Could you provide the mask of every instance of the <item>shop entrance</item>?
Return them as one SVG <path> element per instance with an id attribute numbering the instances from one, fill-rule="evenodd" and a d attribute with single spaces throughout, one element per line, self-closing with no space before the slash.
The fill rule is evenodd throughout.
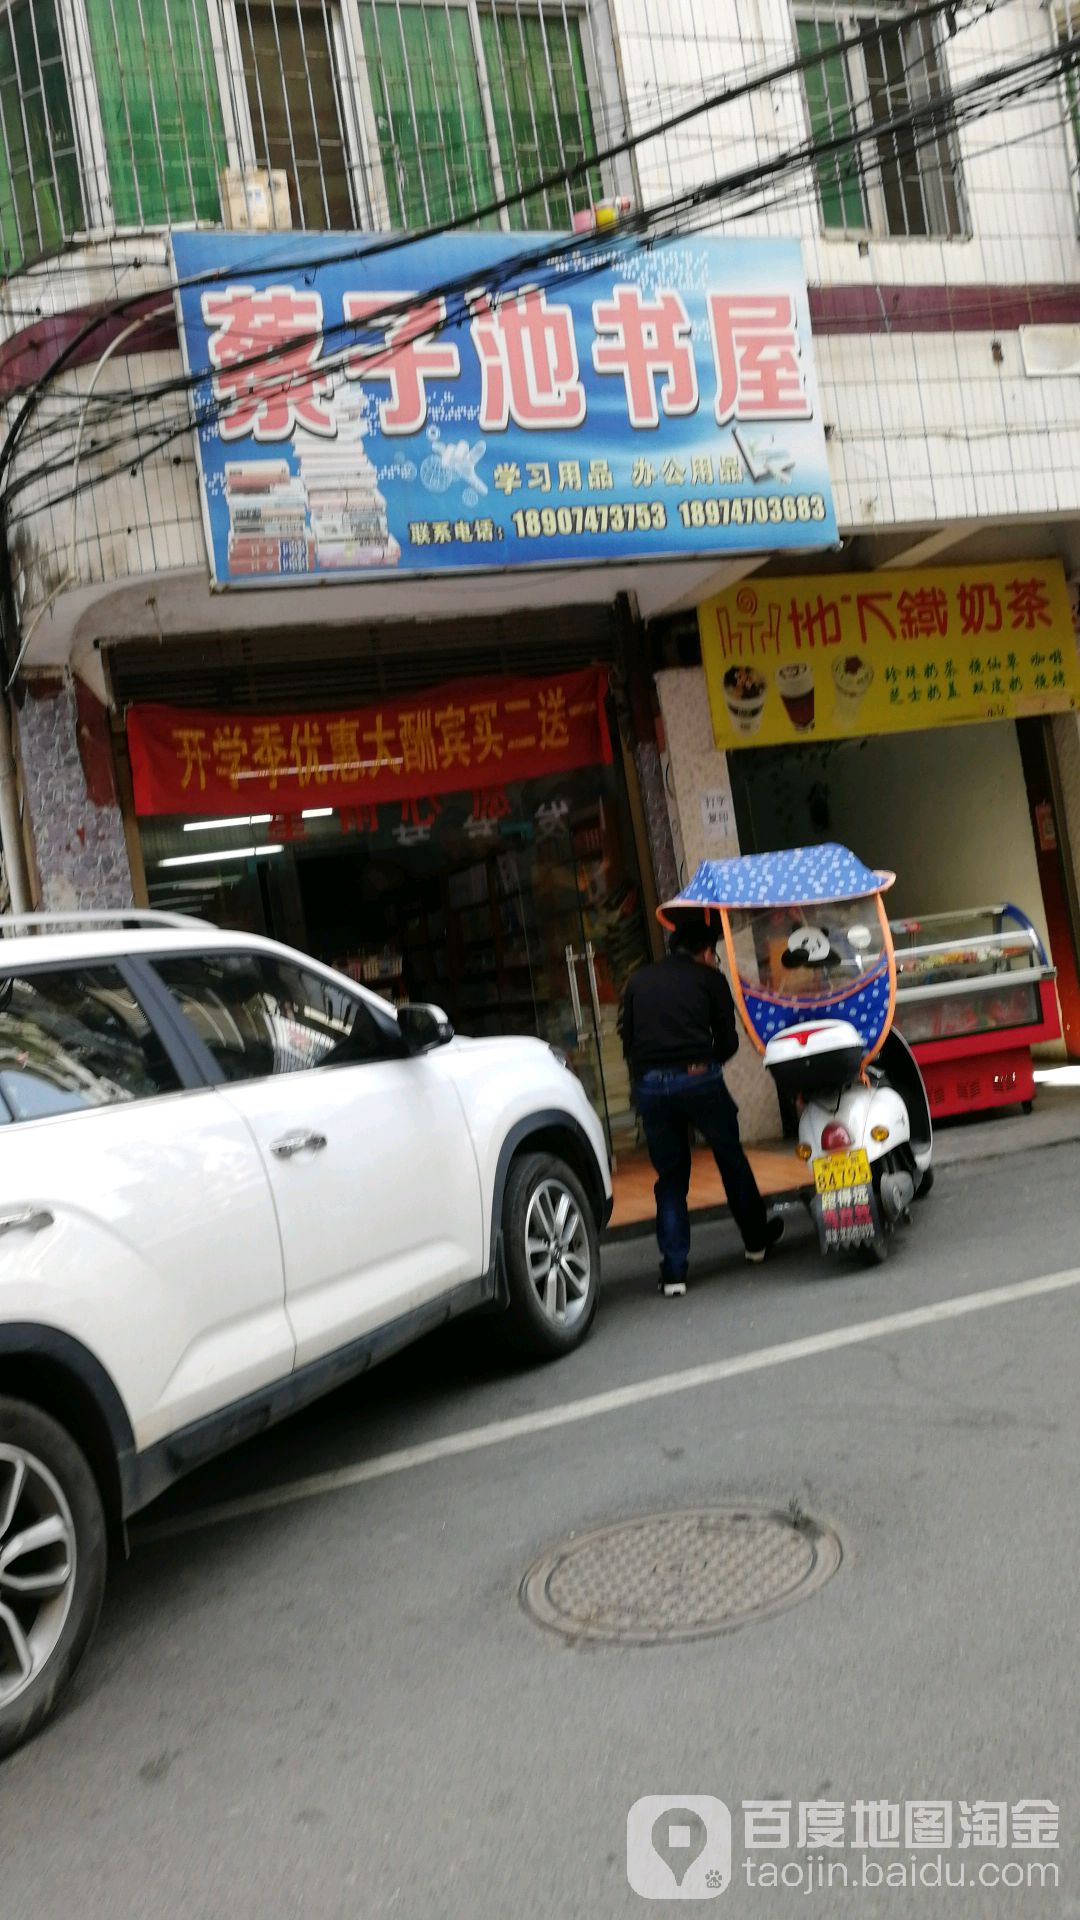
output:
<path id="1" fill-rule="evenodd" d="M 834 839 L 851 846 L 870 864 L 895 870 L 897 882 L 887 901 L 891 920 L 961 915 L 985 906 L 1012 903 L 1031 919 L 1057 970 L 1065 1040 L 1070 1055 L 1080 1058 L 1080 994 L 1073 918 L 1067 899 L 1067 876 L 1071 867 L 1065 823 L 1058 818 L 1053 795 L 1050 721 L 992 723 L 744 751 L 728 755 L 741 850 L 752 853 Z"/>
<path id="2" fill-rule="evenodd" d="M 564 1052 L 604 1121 L 614 1153 L 635 1134 L 628 1078 L 616 1030 L 617 1006 L 630 971 L 649 955 L 635 845 L 620 767 L 590 767 L 473 793 L 340 811 L 314 807 L 291 823 L 265 817 L 213 822 L 157 818 L 140 822 L 150 904 L 195 912 L 217 924 L 265 933 L 312 953 L 393 1001 L 431 1001 L 444 1007 L 460 1032 L 469 1036 L 535 1034 Z"/>

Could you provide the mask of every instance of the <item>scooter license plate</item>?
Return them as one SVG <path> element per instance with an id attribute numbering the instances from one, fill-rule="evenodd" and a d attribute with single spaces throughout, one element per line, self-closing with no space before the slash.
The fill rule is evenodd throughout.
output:
<path id="1" fill-rule="evenodd" d="M 816 1191 L 821 1195 L 834 1194 L 849 1189 L 870 1187 L 872 1177 L 867 1152 L 861 1148 L 848 1151 L 834 1153 L 814 1158 L 813 1169 Z"/>

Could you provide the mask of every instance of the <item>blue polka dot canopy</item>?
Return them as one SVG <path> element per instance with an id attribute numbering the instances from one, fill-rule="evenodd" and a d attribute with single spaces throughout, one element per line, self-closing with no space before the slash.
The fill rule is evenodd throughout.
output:
<path id="1" fill-rule="evenodd" d="M 867 868 L 851 851 L 833 842 L 821 845 L 720 861 L 703 861 L 685 890 L 661 909 L 661 919 L 681 909 L 763 910 L 812 907 L 873 898 L 893 885 L 894 874 Z M 818 995 L 804 992 L 767 992 L 757 982 L 740 976 L 734 983 L 744 1020 L 761 1047 L 787 1029 L 816 1020 L 845 1019 L 857 1028 L 868 1056 L 877 1049 L 892 1020 L 894 989 L 892 946 L 886 935 L 885 951 L 857 977 Z"/>
<path id="2" fill-rule="evenodd" d="M 867 1054 L 875 1049 L 890 1025 L 892 1009 L 892 985 L 888 957 L 884 955 L 874 971 L 865 975 L 856 992 L 817 1001 L 802 998 L 797 1003 L 781 1002 L 757 992 L 745 981 L 740 982 L 745 1018 L 762 1046 L 789 1028 L 832 1019 L 844 1019 L 857 1029 Z"/>
<path id="3" fill-rule="evenodd" d="M 869 869 L 848 849 L 834 842 L 820 845 L 719 861 L 703 861 L 685 890 L 663 908 L 710 907 L 746 908 L 814 904 L 863 898 L 887 890 L 894 882 L 894 874 Z"/>

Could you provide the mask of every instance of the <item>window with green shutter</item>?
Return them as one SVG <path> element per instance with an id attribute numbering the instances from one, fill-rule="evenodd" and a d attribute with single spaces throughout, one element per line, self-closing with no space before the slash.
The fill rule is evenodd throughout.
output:
<path id="1" fill-rule="evenodd" d="M 812 137 L 819 142 L 850 135 L 856 126 L 847 68 L 842 52 L 832 58 L 805 69 L 803 77 Z M 823 220 L 826 229 L 866 229 L 870 223 L 860 178 L 857 151 L 853 149 L 835 157 L 821 157 L 815 166 Z M 796 24 L 799 54 L 804 57 L 837 46 L 842 36 L 836 24 L 817 18 L 799 18 Z"/>
<path id="2" fill-rule="evenodd" d="M 369 0 L 362 10 L 363 43 L 391 224 L 408 229 L 427 226 L 464 214 L 494 197 L 494 184 L 479 78 L 467 11 L 462 7 L 397 4 L 397 0 Z"/>
<path id="3" fill-rule="evenodd" d="M 85 0 L 100 113 L 105 137 L 113 220 L 117 226 L 164 225 L 172 221 L 220 219 L 219 174 L 226 157 L 218 88 L 204 0 Z"/>
<path id="4" fill-rule="evenodd" d="M 863 10 L 836 0 L 810 0 L 796 11 L 797 48 L 804 59 L 823 53 L 829 56 L 804 68 L 803 78 L 810 132 L 815 143 L 842 142 L 834 153 L 819 152 L 813 162 L 825 231 L 871 232 L 909 237 L 960 236 L 964 226 L 958 163 L 948 133 L 934 137 L 927 122 L 916 132 L 911 125 L 912 113 L 943 97 L 948 83 L 933 21 L 900 5 Z"/>
<path id="5" fill-rule="evenodd" d="M 579 17 L 563 13 L 523 15 L 520 11 L 492 8 L 481 15 L 481 35 L 490 88 L 500 161 L 506 189 L 525 186 L 547 175 L 578 164 L 596 149 Z M 510 210 L 514 226 L 569 227 L 571 212 L 589 207 L 604 195 L 598 174 L 590 175 L 547 195 L 534 198 Z"/>
<path id="6" fill-rule="evenodd" d="M 0 274 L 8 276 L 53 251 L 84 224 L 80 173 L 64 57 L 55 0 L 16 0 L 0 16 Z"/>
<path id="7" fill-rule="evenodd" d="M 466 214 L 495 195 L 495 159 L 508 192 L 584 160 L 595 147 L 581 17 L 567 8 L 495 4 L 495 0 L 478 0 L 479 46 L 474 41 L 469 8 L 455 0 L 360 0 L 364 52 L 385 192 L 393 226 L 419 227 Z M 510 210 L 512 226 L 567 228 L 573 211 L 603 197 L 599 173 Z"/>

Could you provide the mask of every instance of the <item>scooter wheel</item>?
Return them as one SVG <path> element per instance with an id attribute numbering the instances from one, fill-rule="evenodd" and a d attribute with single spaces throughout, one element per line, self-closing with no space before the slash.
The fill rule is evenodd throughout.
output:
<path id="1" fill-rule="evenodd" d="M 864 1244 L 860 1249 L 861 1256 L 865 1265 L 873 1267 L 884 1265 L 889 1256 L 889 1244 L 888 1239 L 883 1233 L 870 1242 Z"/>
<path id="2" fill-rule="evenodd" d="M 928 1168 L 923 1175 L 920 1183 L 916 1190 L 915 1196 L 916 1200 L 921 1200 L 928 1196 L 934 1185 L 934 1168 Z"/>

